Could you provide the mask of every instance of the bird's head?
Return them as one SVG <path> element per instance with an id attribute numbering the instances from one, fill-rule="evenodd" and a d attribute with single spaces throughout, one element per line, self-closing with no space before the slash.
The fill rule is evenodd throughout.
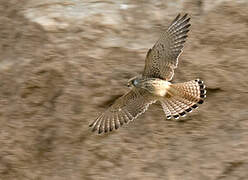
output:
<path id="1" fill-rule="evenodd" d="M 139 83 L 141 79 L 141 76 L 139 75 L 137 76 L 136 76 L 128 80 L 127 86 L 131 88 L 134 86 L 136 87 Z"/>

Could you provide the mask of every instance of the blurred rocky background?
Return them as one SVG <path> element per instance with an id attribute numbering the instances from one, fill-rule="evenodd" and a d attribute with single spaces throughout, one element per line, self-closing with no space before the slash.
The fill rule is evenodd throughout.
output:
<path id="1" fill-rule="evenodd" d="M 0 0 L 0 180 L 118 180 L 244 180 L 248 179 L 248 46 L 248 0 L 128 0 L 25 0 Z M 166 120 L 163 111 L 156 105 L 152 105 L 148 111 L 135 121 L 112 133 L 105 135 L 97 135 L 89 130 L 88 125 L 118 97 L 128 90 L 124 85 L 129 78 L 143 71 L 146 52 L 153 45 L 177 14 L 186 12 L 190 14 L 192 27 L 173 82 L 180 82 L 200 78 L 204 80 L 208 90 L 206 102 L 196 111 L 180 120 Z"/>

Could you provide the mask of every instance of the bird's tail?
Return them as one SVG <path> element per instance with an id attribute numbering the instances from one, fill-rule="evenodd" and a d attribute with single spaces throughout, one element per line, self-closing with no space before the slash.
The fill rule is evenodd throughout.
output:
<path id="1" fill-rule="evenodd" d="M 167 119 L 169 119 L 173 116 L 176 120 L 177 119 L 181 116 L 185 116 L 185 115 L 198 107 L 198 104 L 202 104 L 204 101 L 203 99 L 206 97 L 206 93 L 205 86 L 201 80 L 197 79 L 198 80 L 193 80 L 188 82 L 173 84 L 172 83 L 168 89 L 168 92 L 163 98 L 159 100 L 167 117 Z"/>

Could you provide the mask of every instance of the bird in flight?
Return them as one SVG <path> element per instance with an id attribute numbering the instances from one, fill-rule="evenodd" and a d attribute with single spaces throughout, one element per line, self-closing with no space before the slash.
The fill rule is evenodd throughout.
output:
<path id="1" fill-rule="evenodd" d="M 100 134 L 103 132 L 107 133 L 108 132 L 118 128 L 124 124 L 132 121 L 147 110 L 150 105 L 156 102 L 160 103 L 167 119 L 173 118 L 177 119 L 180 117 L 185 115 L 198 107 L 198 105 L 203 103 L 203 100 L 206 96 L 205 86 L 201 80 L 197 79 L 186 82 L 172 84 L 171 81 L 174 75 L 174 69 L 177 68 L 178 58 L 182 52 L 183 47 L 186 40 L 190 25 L 190 17 L 189 19 L 186 13 L 182 18 L 179 14 L 172 22 L 168 28 L 161 36 L 155 44 L 147 53 L 145 61 L 145 65 L 143 73 L 130 79 L 127 84 L 131 90 L 119 98 L 103 113 L 89 125 L 92 129 L 92 131 L 96 131 Z"/>

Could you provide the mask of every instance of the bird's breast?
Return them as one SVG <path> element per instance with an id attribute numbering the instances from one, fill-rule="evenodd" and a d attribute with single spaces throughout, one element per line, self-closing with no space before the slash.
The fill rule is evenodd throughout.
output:
<path id="1" fill-rule="evenodd" d="M 167 81 L 159 79 L 151 79 L 153 80 L 149 80 L 146 82 L 144 87 L 153 94 L 157 96 L 159 96 L 164 97 L 168 91 L 167 91 L 170 86 L 171 83 Z"/>

